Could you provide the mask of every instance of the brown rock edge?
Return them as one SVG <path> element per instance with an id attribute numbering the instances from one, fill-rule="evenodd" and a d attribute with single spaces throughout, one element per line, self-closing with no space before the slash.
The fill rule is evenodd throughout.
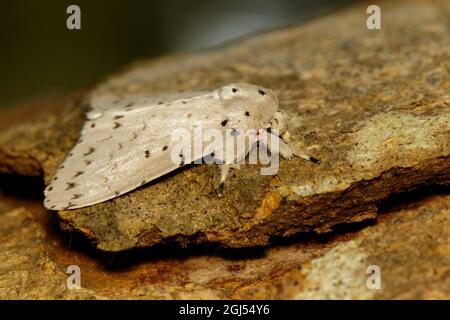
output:
<path id="1" fill-rule="evenodd" d="M 449 75 L 450 47 L 448 16 L 450 5 L 447 1 L 419 2 L 393 1 L 383 5 L 383 28 L 375 31 L 365 29 L 365 6 L 357 6 L 313 21 L 303 26 L 282 29 L 207 52 L 169 57 L 140 64 L 102 84 L 95 92 L 112 89 L 119 94 L 209 89 L 233 82 L 248 82 L 270 87 L 278 93 L 281 107 L 290 117 L 290 130 L 294 144 L 322 161 L 318 165 L 295 159 L 282 161 L 277 176 L 260 176 L 259 166 L 246 166 L 233 172 L 226 186 L 224 198 L 218 198 L 214 189 L 218 176 L 218 167 L 202 165 L 184 168 L 142 188 L 110 201 L 84 209 L 58 212 L 64 229 L 80 231 L 97 243 L 98 248 L 107 251 L 117 251 L 175 240 L 183 242 L 218 242 L 229 247 L 247 247 L 267 244 L 271 237 L 313 231 L 320 233 L 330 231 L 333 226 L 377 217 L 377 204 L 398 193 L 433 184 L 449 185 L 450 179 L 450 96 L 450 79 Z M 48 182 L 59 164 L 77 140 L 87 106 L 84 94 L 77 94 L 48 103 L 48 110 L 28 122 L 14 125 L 0 134 L 0 172 L 27 175 L 43 175 Z"/>

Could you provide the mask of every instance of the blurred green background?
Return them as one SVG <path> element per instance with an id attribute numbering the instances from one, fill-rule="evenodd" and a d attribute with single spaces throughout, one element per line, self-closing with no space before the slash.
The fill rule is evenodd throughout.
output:
<path id="1" fill-rule="evenodd" d="M 221 43 L 246 34 L 281 26 L 302 23 L 313 17 L 337 9 L 352 1 L 312 0 L 196 0 L 131 1 L 98 0 L 66 1 L 0 0 L 0 108 L 18 101 L 38 96 L 55 95 L 90 86 L 110 74 L 136 59 L 161 55 L 173 52 L 196 50 Z M 81 30 L 70 30 L 66 29 L 67 7 L 73 3 L 81 8 Z"/>

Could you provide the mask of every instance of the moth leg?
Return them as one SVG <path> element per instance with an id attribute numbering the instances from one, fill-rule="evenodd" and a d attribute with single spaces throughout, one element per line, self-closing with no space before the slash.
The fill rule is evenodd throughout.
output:
<path id="1" fill-rule="evenodd" d="M 221 165 L 220 166 L 220 178 L 219 185 L 217 191 L 217 192 L 219 196 L 223 196 L 224 182 L 225 184 L 226 178 L 229 172 L 230 166 L 229 164 L 223 164 Z"/>
<path id="2" fill-rule="evenodd" d="M 282 139 L 277 136 L 275 136 L 279 141 L 279 152 L 283 158 L 290 159 L 291 159 L 294 153 L 293 150 L 289 144 L 287 143 Z"/>
<path id="3" fill-rule="evenodd" d="M 281 138 L 276 135 L 269 133 L 270 139 L 278 139 L 278 150 L 271 150 L 271 148 L 273 144 L 269 144 L 268 149 L 272 152 L 278 152 L 282 157 L 287 159 L 291 159 L 293 155 L 305 160 L 310 161 L 314 163 L 318 163 L 321 162 L 317 159 L 297 150 L 294 150 L 286 141 L 283 137 Z M 288 132 L 286 132 L 282 135 L 285 136 L 285 134 L 288 141 L 290 140 L 290 136 Z"/>
<path id="4" fill-rule="evenodd" d="M 290 135 L 288 131 L 285 131 L 281 137 L 280 141 L 280 151 L 282 151 L 281 149 L 283 148 L 282 145 L 283 143 L 287 145 L 291 150 L 292 154 L 296 156 L 305 160 L 310 161 L 314 163 L 318 163 L 321 161 L 317 159 L 306 154 L 301 151 L 296 150 L 289 145 L 290 139 Z M 282 152 L 280 152 L 282 154 L 283 156 Z"/>
<path id="5" fill-rule="evenodd" d="M 291 159 L 293 154 L 293 152 L 291 146 L 282 139 L 276 135 L 270 134 L 270 139 L 274 139 L 272 140 L 278 139 L 278 144 L 270 143 L 266 146 L 271 153 L 276 153 L 280 154 L 283 158 L 287 159 Z"/>
<path id="6" fill-rule="evenodd" d="M 272 143 L 266 143 L 269 145 L 266 146 L 270 151 L 277 152 L 283 157 L 289 159 L 294 155 L 302 159 L 318 163 L 321 161 L 304 153 L 300 151 L 293 149 L 290 144 L 290 134 L 287 130 L 287 115 L 281 110 L 277 110 L 274 115 L 272 119 L 269 121 L 267 131 L 267 138 L 272 139 L 278 139 L 278 150 L 270 150 L 275 148 Z M 260 132 L 261 137 L 263 137 L 265 133 Z"/>

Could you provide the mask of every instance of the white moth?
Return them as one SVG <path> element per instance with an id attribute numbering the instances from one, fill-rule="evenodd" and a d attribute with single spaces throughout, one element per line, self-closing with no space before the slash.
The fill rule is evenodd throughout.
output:
<path id="1" fill-rule="evenodd" d="M 93 97 L 91 101 L 91 110 L 88 114 L 77 145 L 73 148 L 46 188 L 44 205 L 51 210 L 74 209 L 89 206 L 120 196 L 186 164 L 195 161 L 194 155 L 178 163 L 171 160 L 171 133 L 177 128 L 193 128 L 197 122 L 202 122 L 204 129 L 216 128 L 225 131 L 232 128 L 255 129 L 265 128 L 265 132 L 272 139 L 279 139 L 279 150 L 274 150 L 288 159 L 294 154 L 287 141 L 286 120 L 285 115 L 278 108 L 277 96 L 272 90 L 249 84 L 231 84 L 209 92 L 193 92 L 174 95 L 148 96 L 139 95 L 119 96 L 108 94 Z M 221 165 L 221 187 L 228 172 L 230 160 Z M 236 151 L 235 160 L 245 158 L 249 148 L 241 148 Z M 271 129 L 278 129 L 280 137 L 271 133 Z M 315 159 L 296 153 L 296 155 L 309 160 Z M 211 152 L 205 151 L 200 157 L 208 156 Z"/>

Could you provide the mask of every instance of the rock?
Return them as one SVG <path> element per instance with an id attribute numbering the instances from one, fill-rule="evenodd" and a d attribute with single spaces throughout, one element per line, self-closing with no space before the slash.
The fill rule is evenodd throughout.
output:
<path id="1" fill-rule="evenodd" d="M 448 300 L 450 296 L 450 280 L 448 276 L 450 272 L 450 224 L 448 218 L 450 211 L 450 196 L 437 196 L 399 211 L 391 211 L 388 218 L 382 223 L 364 230 L 355 238 L 334 248 L 321 257 L 314 260 L 300 270 L 303 281 L 302 290 L 291 296 L 300 299 L 443 299 Z M 369 289 L 365 283 L 372 273 L 368 274 L 367 270 L 369 266 L 379 267 L 381 283 L 380 289 Z"/>
<path id="2" fill-rule="evenodd" d="M 378 217 L 373 225 L 365 228 L 363 223 L 356 229 L 318 236 L 308 235 L 262 248 L 230 249 L 214 246 L 183 249 L 168 245 L 116 253 L 103 253 L 94 249 L 75 235 L 69 237 L 62 233 L 48 217 L 41 204 L 0 195 L 0 299 L 251 299 L 316 299 L 320 298 L 391 299 L 450 299 L 450 281 L 448 275 L 450 271 L 450 226 L 448 219 L 450 208 L 450 198 L 448 194 L 425 196 L 417 192 L 414 196 L 417 200 L 404 203 L 400 206 L 389 207 Z M 365 284 L 369 276 L 366 271 L 370 265 L 380 266 L 381 290 L 369 290 Z M 80 268 L 80 289 L 68 289 L 66 268 L 73 264 Z"/>
<path id="3" fill-rule="evenodd" d="M 1 241 L 0 248 L 0 289 L 0 299 L 91 299 L 95 297 L 100 298 L 96 296 L 89 290 L 82 288 L 79 290 L 69 290 L 66 285 L 68 275 L 64 273 L 64 268 L 57 265 L 51 258 L 48 251 L 48 246 L 42 226 L 36 222 L 32 214 L 23 208 L 19 208 L 14 210 L 0 213 L 0 237 Z"/>
<path id="4" fill-rule="evenodd" d="M 50 221 L 44 221 L 39 217 L 44 209 L 27 204 L 30 210 L 19 207 L 15 209 L 5 207 L 16 207 L 20 202 L 11 204 L 11 199 L 0 198 L 0 203 L 6 208 L 0 214 L 0 277 L 0 299 L 94 299 L 115 298 L 128 299 L 132 298 L 161 299 L 213 299 L 231 297 L 242 288 L 258 284 L 263 279 L 267 280 L 322 254 L 335 243 L 321 243 L 314 240 L 266 249 L 255 249 L 243 252 L 234 252 L 218 247 L 196 249 L 166 248 L 152 248 L 148 251 L 136 250 L 113 254 L 92 253 L 89 249 L 89 245 L 75 238 L 62 236 Z M 80 269 L 81 289 L 68 289 L 66 283 L 69 275 L 64 272 L 69 265 L 77 265 Z"/>
<path id="5" fill-rule="evenodd" d="M 360 5 L 315 20 L 305 25 L 278 30 L 208 52 L 173 56 L 138 64 L 122 74 L 114 76 L 94 91 L 113 90 L 118 93 L 131 93 L 209 89 L 236 81 L 254 83 L 271 88 L 278 93 L 281 106 L 289 115 L 293 143 L 322 161 L 318 165 L 298 159 L 282 160 L 277 176 L 260 176 L 258 166 L 245 166 L 231 174 L 225 188 L 225 197 L 218 198 L 214 189 L 218 176 L 218 167 L 202 165 L 186 168 L 118 198 L 84 209 L 58 212 L 64 229 L 82 232 L 105 251 L 118 251 L 138 247 L 148 247 L 162 242 L 179 241 L 185 245 L 192 242 L 217 242 L 230 247 L 245 247 L 266 245 L 271 237 L 286 236 L 301 232 L 329 233 L 335 225 L 376 218 L 378 203 L 397 194 L 433 184 L 448 185 L 450 180 L 450 130 L 449 26 L 444 12 L 450 10 L 449 2 L 444 1 L 407 3 L 402 1 L 393 1 L 383 5 L 382 30 L 365 29 L 365 7 Z M 88 106 L 84 93 L 49 102 L 49 109 L 29 122 L 15 125 L 0 134 L 0 172 L 27 175 L 44 175 L 46 183 L 78 138 Z"/>

